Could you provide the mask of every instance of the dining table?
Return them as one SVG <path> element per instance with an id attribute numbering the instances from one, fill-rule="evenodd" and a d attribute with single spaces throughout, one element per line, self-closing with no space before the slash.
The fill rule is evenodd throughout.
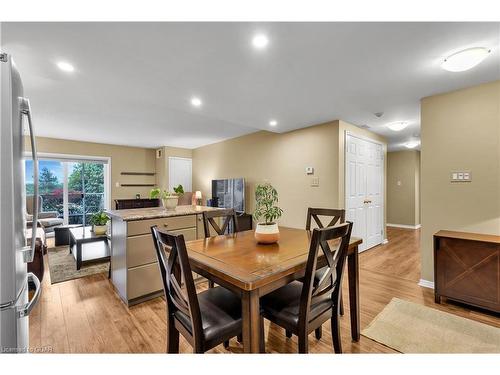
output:
<path id="1" fill-rule="evenodd" d="M 242 305 L 242 325 L 243 347 L 245 353 L 260 353 L 260 306 L 259 301 L 261 297 L 287 284 L 304 276 L 311 238 L 311 231 L 286 227 L 279 227 L 280 237 L 278 242 L 273 244 L 259 244 L 254 237 L 254 231 L 252 230 L 188 241 L 186 245 L 192 271 L 232 291 L 241 297 Z M 348 250 L 347 263 L 349 307 L 352 341 L 359 341 L 360 334 L 359 286 L 358 246 L 362 243 L 361 238 L 351 237 Z M 318 268 L 327 263 L 323 256 L 318 256 Z"/>

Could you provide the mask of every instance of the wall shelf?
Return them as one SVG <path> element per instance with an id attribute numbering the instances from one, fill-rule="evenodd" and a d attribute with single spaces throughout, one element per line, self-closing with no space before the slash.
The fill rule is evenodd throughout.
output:
<path id="1" fill-rule="evenodd" d="M 153 187 L 156 185 L 154 184 L 120 184 L 121 187 Z"/>
<path id="2" fill-rule="evenodd" d="M 151 172 L 122 172 L 119 174 L 123 175 L 127 175 L 142 176 L 153 176 L 157 173 Z"/>

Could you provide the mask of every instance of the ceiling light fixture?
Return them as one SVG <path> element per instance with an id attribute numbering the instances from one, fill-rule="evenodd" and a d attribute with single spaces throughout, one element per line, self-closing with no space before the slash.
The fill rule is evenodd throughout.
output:
<path id="1" fill-rule="evenodd" d="M 258 34 L 254 36 L 252 40 L 252 44 L 255 48 L 259 49 L 263 49 L 268 46 L 269 41 L 268 37 L 266 35 L 262 34 Z"/>
<path id="2" fill-rule="evenodd" d="M 274 127 L 275 126 L 279 123 L 275 120 L 270 120 L 269 123 L 269 125 Z"/>
<path id="3" fill-rule="evenodd" d="M 404 144 L 404 145 L 406 148 L 411 149 L 415 148 L 420 145 L 420 141 L 416 140 L 412 140 L 414 141 L 410 141 Z"/>
<path id="4" fill-rule="evenodd" d="M 200 107 L 202 104 L 202 102 L 200 98 L 196 97 L 193 97 L 192 96 L 191 101 L 192 106 L 196 107 Z"/>
<path id="5" fill-rule="evenodd" d="M 390 130 L 396 131 L 400 131 L 404 129 L 408 126 L 408 122 L 404 121 L 396 121 L 398 122 L 393 122 L 386 125 Z"/>
<path id="6" fill-rule="evenodd" d="M 441 67 L 445 70 L 452 72 L 460 72 L 468 70 L 472 68 L 482 62 L 489 54 L 492 50 L 482 47 L 473 47 L 455 53 L 449 56 L 442 62 Z"/>
<path id="7" fill-rule="evenodd" d="M 72 72 L 74 71 L 74 67 L 70 63 L 63 61 L 61 61 L 57 63 L 57 67 L 63 71 L 68 72 Z"/>

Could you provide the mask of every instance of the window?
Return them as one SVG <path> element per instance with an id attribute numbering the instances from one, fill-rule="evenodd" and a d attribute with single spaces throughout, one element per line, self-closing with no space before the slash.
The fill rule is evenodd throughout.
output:
<path id="1" fill-rule="evenodd" d="M 108 179 L 108 166 L 107 161 L 90 160 L 60 159 L 53 158 L 47 159 L 41 157 L 39 161 L 39 193 L 42 199 L 41 212 L 56 212 L 59 218 L 63 218 L 65 224 L 78 224 L 89 225 L 91 216 L 95 213 L 108 207 L 107 183 Z M 33 160 L 25 160 L 26 195 L 33 195 Z"/>

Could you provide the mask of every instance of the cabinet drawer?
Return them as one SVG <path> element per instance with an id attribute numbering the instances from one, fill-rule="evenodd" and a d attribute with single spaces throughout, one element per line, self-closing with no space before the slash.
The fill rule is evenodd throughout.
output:
<path id="1" fill-rule="evenodd" d="M 157 292 L 163 289 L 163 287 L 159 270 L 157 262 L 133 268 L 127 269 L 127 299 L 130 300 L 152 293 Z"/>
<path id="2" fill-rule="evenodd" d="M 129 268 L 138 266 L 158 261 L 157 259 L 151 234 L 144 234 L 146 235 L 141 235 L 127 238 L 127 267 Z"/>
<path id="3" fill-rule="evenodd" d="M 157 258 L 151 233 L 138 236 L 127 237 L 127 267 L 130 268 L 158 261 Z M 183 229 L 170 231 L 171 233 L 182 234 L 184 235 L 185 241 L 196 240 L 196 228 L 187 228 Z"/>
<path id="4" fill-rule="evenodd" d="M 132 236 L 146 234 L 151 234 L 151 229 L 150 231 L 151 226 L 157 225 L 160 228 L 170 230 L 174 230 L 193 227 L 196 227 L 196 215 L 187 215 L 183 216 L 180 216 L 164 218 L 143 220 L 131 221 L 127 223 L 127 235 Z"/>

